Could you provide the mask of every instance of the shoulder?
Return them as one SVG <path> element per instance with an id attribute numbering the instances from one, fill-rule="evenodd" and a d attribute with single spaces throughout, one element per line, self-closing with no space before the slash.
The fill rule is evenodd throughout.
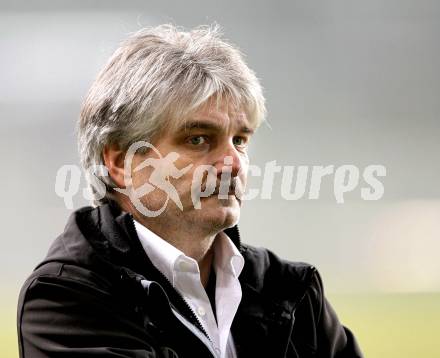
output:
<path id="1" fill-rule="evenodd" d="M 363 357 L 352 333 L 340 323 L 338 317 L 325 296 L 321 277 L 315 266 L 308 263 L 289 261 L 281 258 L 268 249 L 255 247 L 248 245 L 243 245 L 242 253 L 245 259 L 245 265 L 240 279 L 247 294 L 262 300 L 268 308 L 268 302 L 275 303 L 274 307 L 282 307 L 288 312 L 294 313 L 295 319 L 295 324 L 299 329 L 294 329 L 291 338 L 292 345 L 301 356 L 311 356 L 310 350 L 323 357 L 343 356 L 348 357 Z"/>
<path id="2" fill-rule="evenodd" d="M 269 249 L 246 244 L 242 244 L 242 254 L 245 260 L 245 264 L 242 274 L 242 282 L 255 288 L 255 290 L 275 296 L 287 299 L 291 298 L 300 299 L 305 294 L 309 294 L 318 300 L 322 297 L 322 283 L 320 275 L 315 266 L 309 263 L 297 261 L 291 261 L 281 258 Z"/>
<path id="3" fill-rule="evenodd" d="M 298 261 L 291 261 L 281 258 L 269 249 L 261 247 L 257 247 L 247 244 L 242 244 L 242 252 L 246 262 L 255 268 L 259 268 L 263 272 L 279 271 L 278 274 L 284 274 L 293 275 L 295 279 L 301 280 L 305 279 L 308 274 L 316 269 L 312 264 Z"/>
<path id="4" fill-rule="evenodd" d="M 111 302 L 110 298 L 114 297 L 114 290 L 112 282 L 107 278 L 87 268 L 79 266 L 53 261 L 39 266 L 27 279 L 20 290 L 18 302 L 18 324 L 31 312 L 40 312 L 53 310 L 54 306 L 58 305 L 77 304 L 88 302 L 91 304 L 104 301 Z M 40 305 L 41 302 L 45 302 L 45 305 Z"/>
<path id="5" fill-rule="evenodd" d="M 98 288 L 101 290 L 110 290 L 113 285 L 111 275 L 105 276 L 90 268 L 78 265 L 55 261 L 51 261 L 38 266 L 27 279 L 23 285 L 21 291 L 20 296 L 23 296 L 28 291 L 40 283 L 49 282 L 56 282 L 81 286 L 88 286 L 92 288 Z"/>
<path id="6" fill-rule="evenodd" d="M 20 291 L 18 299 L 18 324 L 27 316 L 29 317 L 30 312 L 49 312 L 54 309 L 58 305 L 64 305 L 63 310 L 76 305 L 87 310 L 87 305 L 98 307 L 103 301 L 111 305 L 116 305 L 122 290 L 118 287 L 117 275 L 111 274 L 104 275 L 90 267 L 73 264 L 57 261 L 50 261 L 39 265 L 30 275 L 23 284 Z M 41 305 L 40 302 L 45 302 L 45 305 Z"/>
<path id="7" fill-rule="evenodd" d="M 51 357 L 59 355 L 73 357 L 84 357 L 92 351 L 98 356 L 115 356 L 117 351 L 119 356 L 146 356 L 150 353 L 155 351 L 150 333 L 145 328 L 137 310 L 136 292 L 113 285 L 105 278 L 92 271 L 82 267 L 57 263 L 53 262 L 40 267 L 31 276 L 24 285 L 20 293 L 18 305 L 17 320 L 17 328 L 20 357 Z M 84 350 L 83 342 L 87 342 L 90 351 Z M 142 290 L 139 284 L 138 292 Z"/>

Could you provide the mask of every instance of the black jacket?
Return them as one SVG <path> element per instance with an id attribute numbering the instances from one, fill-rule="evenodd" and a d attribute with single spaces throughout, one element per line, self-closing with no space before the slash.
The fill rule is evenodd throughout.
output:
<path id="1" fill-rule="evenodd" d="M 53 243 L 46 258 L 34 271 L 25 283 L 20 293 L 18 307 L 18 332 L 20 358 L 63 357 L 83 358 L 88 357 L 213 357 L 209 349 L 172 314 L 171 306 L 203 331 L 203 329 L 192 311 L 163 275 L 154 267 L 139 242 L 131 215 L 120 211 L 116 205 L 106 204 L 97 208 L 85 207 L 73 213 L 64 231 Z M 324 297 L 321 279 L 315 268 L 307 264 L 288 262 L 280 259 L 268 250 L 241 244 L 237 227 L 225 230 L 245 258 L 244 269 L 239 277 L 243 294 L 231 331 L 235 341 L 238 357 L 362 357 L 361 353 L 351 332 L 340 324 L 334 311 Z"/>

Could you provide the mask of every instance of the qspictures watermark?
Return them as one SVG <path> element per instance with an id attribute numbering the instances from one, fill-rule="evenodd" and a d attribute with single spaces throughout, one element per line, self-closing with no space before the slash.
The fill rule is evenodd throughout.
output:
<path id="1" fill-rule="evenodd" d="M 372 164 L 363 168 L 350 164 L 337 166 L 333 165 L 303 165 L 295 166 L 291 165 L 279 166 L 275 160 L 268 162 L 263 166 L 253 165 L 248 165 L 248 177 L 258 177 L 262 179 L 260 187 L 246 188 L 239 180 L 239 176 L 231 177 L 232 157 L 225 157 L 219 178 L 217 169 L 210 165 L 200 165 L 195 168 L 190 164 L 183 168 L 178 169 L 174 164 L 180 155 L 176 152 L 170 152 L 165 157 L 150 143 L 143 141 L 132 143 L 126 154 L 124 162 L 125 172 L 129 173 L 135 153 L 142 148 L 147 148 L 155 153 L 156 157 L 148 157 L 133 170 L 137 171 L 149 166 L 153 168 L 148 181 L 139 188 L 133 189 L 130 176 L 125 177 L 125 188 L 117 188 L 113 189 L 124 195 L 128 196 L 136 208 L 146 216 L 157 216 L 164 210 L 170 199 L 183 211 L 183 207 L 176 189 L 169 179 L 179 179 L 192 169 L 191 198 L 195 209 L 201 209 L 200 198 L 217 195 L 219 199 L 225 199 L 233 192 L 235 196 L 241 200 L 251 200 L 256 199 L 271 200 L 274 192 L 276 177 L 281 178 L 281 183 L 278 190 L 284 200 L 297 200 L 304 199 L 315 200 L 320 198 L 321 186 L 324 178 L 329 176 L 332 180 L 334 197 L 336 202 L 340 204 L 345 203 L 344 196 L 360 187 L 360 197 L 364 200 L 380 200 L 386 191 L 380 178 L 386 177 L 386 167 L 378 164 Z M 109 176 L 107 168 L 103 165 L 99 165 L 88 168 L 85 172 L 85 183 L 81 189 L 82 171 L 77 165 L 64 165 L 57 172 L 55 183 L 55 193 L 63 199 L 67 209 L 73 209 L 73 198 L 77 195 L 82 195 L 85 200 L 102 199 L 106 194 L 107 187 L 101 178 Z M 152 211 L 143 205 L 140 199 L 154 190 L 160 190 L 166 193 L 166 200 L 161 209 Z M 90 186 L 95 189 L 93 195 Z"/>

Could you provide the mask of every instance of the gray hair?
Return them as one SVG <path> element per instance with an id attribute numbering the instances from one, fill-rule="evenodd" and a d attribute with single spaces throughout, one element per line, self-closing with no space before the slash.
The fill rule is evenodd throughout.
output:
<path id="1" fill-rule="evenodd" d="M 187 32 L 168 24 L 141 30 L 133 34 L 123 42 L 110 58 L 92 85 L 82 107 L 77 129 L 81 164 L 86 171 L 91 167 L 103 165 L 102 151 L 105 145 L 117 144 L 121 150 L 127 150 L 133 142 L 142 140 L 148 141 L 163 129 L 180 125 L 185 118 L 213 98 L 219 103 L 222 99 L 245 112 L 251 125 L 256 129 L 265 118 L 265 102 L 260 84 L 255 74 L 246 64 L 240 51 L 233 45 L 222 39 L 218 25 L 202 26 Z M 114 187 L 110 177 L 102 178 L 109 188 Z M 106 201 L 104 198 L 95 200 L 95 204 Z M 92 192 L 96 195 L 96 190 L 92 186 Z"/>

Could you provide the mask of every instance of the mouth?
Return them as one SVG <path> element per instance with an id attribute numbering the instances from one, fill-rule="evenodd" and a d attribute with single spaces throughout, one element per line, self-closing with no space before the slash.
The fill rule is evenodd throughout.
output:
<path id="1" fill-rule="evenodd" d="M 221 192 L 217 189 L 210 195 L 212 196 L 216 196 L 221 194 L 228 195 L 228 196 L 231 195 L 237 196 L 235 194 L 235 190 L 231 189 L 228 192 L 224 193 L 219 193 Z"/>
<path id="2" fill-rule="evenodd" d="M 235 193 L 235 190 L 228 190 L 230 191 L 226 193 L 222 193 L 223 195 L 218 191 L 220 190 L 215 190 L 212 194 L 205 198 L 207 199 L 211 198 L 215 198 L 220 201 L 228 201 L 232 199 L 235 199 L 241 207 L 241 201 L 242 203 L 241 197 Z"/>
<path id="3" fill-rule="evenodd" d="M 228 185 L 222 185 L 222 183 L 217 182 L 217 184 L 214 189 L 214 191 L 209 195 L 203 197 L 206 198 L 217 197 L 218 200 L 223 200 L 228 199 L 231 197 L 235 198 L 240 204 L 242 202 L 241 198 L 243 194 L 243 192 L 242 187 L 240 183 L 233 182 Z M 204 183 L 203 187 L 202 185 L 203 193 L 207 188 L 206 183 Z"/>

